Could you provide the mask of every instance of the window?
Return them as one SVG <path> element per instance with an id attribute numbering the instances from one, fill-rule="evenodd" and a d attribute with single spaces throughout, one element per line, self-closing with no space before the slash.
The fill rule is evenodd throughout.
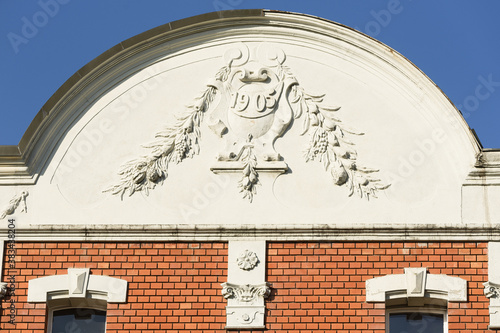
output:
<path id="1" fill-rule="evenodd" d="M 54 275 L 30 280 L 28 284 L 28 302 L 45 302 L 49 311 L 47 329 L 47 333 L 65 333 L 69 332 L 88 333 L 105 333 L 107 303 L 126 303 L 127 289 L 127 281 L 102 275 L 91 275 L 89 268 L 70 268 L 67 275 Z"/>
<path id="2" fill-rule="evenodd" d="M 105 311 L 87 308 L 68 308 L 70 309 L 52 310 L 49 319 L 50 323 L 48 332 L 51 333 L 79 332 L 80 333 L 105 333 L 106 313 Z"/>
<path id="3" fill-rule="evenodd" d="M 385 302 L 386 312 L 386 333 L 447 333 L 447 302 L 460 302 L 467 301 L 467 281 L 463 279 L 440 274 L 427 274 L 427 268 L 405 268 L 405 274 L 388 275 L 371 279 L 366 281 L 366 302 Z"/>
<path id="4" fill-rule="evenodd" d="M 407 308 L 387 309 L 386 328 L 386 333 L 423 333 L 427 332 L 432 333 L 443 333 L 447 332 L 447 318 L 446 309 L 418 307 L 405 307 Z"/>
<path id="5" fill-rule="evenodd" d="M 447 325 L 447 300 L 429 297 L 405 298 L 396 298 L 391 293 L 385 303 L 386 307 L 386 333 L 444 333 L 448 332 Z"/>
<path id="6" fill-rule="evenodd" d="M 426 332 L 439 333 L 443 333 L 448 332 L 446 313 L 446 311 L 441 311 L 432 309 L 418 308 L 408 308 L 404 309 L 399 309 L 387 312 L 386 331 L 389 333 L 422 333 Z"/>

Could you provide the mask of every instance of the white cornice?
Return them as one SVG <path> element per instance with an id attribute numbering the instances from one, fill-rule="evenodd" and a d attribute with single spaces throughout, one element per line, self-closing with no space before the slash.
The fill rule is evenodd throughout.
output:
<path id="1" fill-rule="evenodd" d="M 85 226 L 71 225 L 33 225 L 28 228 L 19 226 L 16 230 L 16 241 L 23 241 L 222 241 L 237 240 L 300 241 L 415 241 L 419 242 L 436 241 L 485 241 L 500 240 L 500 224 L 491 225 L 471 224 L 460 225 L 442 224 L 401 225 L 395 224 L 373 225 L 369 227 L 361 225 L 340 226 L 328 225 L 298 225 L 294 226 L 272 225 L 261 226 L 251 225 L 158 225 L 147 224 L 143 225 L 89 225 Z M 2 228 L 0 234 L 7 235 L 7 230 Z"/>
<path id="2" fill-rule="evenodd" d="M 489 186 L 493 185 L 500 186 L 500 150 L 492 149 L 484 149 L 477 155 L 476 159 L 476 163 L 473 169 L 469 174 L 463 186 Z"/>

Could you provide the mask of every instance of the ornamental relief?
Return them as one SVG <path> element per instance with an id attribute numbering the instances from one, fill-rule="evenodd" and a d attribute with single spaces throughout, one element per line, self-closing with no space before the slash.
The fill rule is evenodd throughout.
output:
<path id="1" fill-rule="evenodd" d="M 9 215 L 10 215 L 14 214 L 19 207 L 21 208 L 20 212 L 27 212 L 26 199 L 26 198 L 29 194 L 28 191 L 23 191 L 19 194 L 16 194 L 2 210 L 0 210 L 0 220 L 4 219 L 5 218 Z"/>
<path id="2" fill-rule="evenodd" d="M 246 250 L 240 254 L 237 259 L 237 264 L 240 269 L 248 271 L 251 270 L 256 267 L 256 266 L 259 262 L 259 260 L 255 252 L 247 250 Z"/>
<path id="3" fill-rule="evenodd" d="M 252 304 L 260 298 L 266 298 L 271 294 L 271 289 L 268 283 L 257 285 L 252 285 L 248 284 L 244 285 L 238 285 L 225 282 L 221 284 L 223 288 L 221 292 L 225 299 L 234 298 L 240 303 L 245 304 Z"/>
<path id="4" fill-rule="evenodd" d="M 121 195 L 142 192 L 146 194 L 167 178 L 169 163 L 179 163 L 188 158 L 192 158 L 199 153 L 202 134 L 200 126 L 203 121 L 221 140 L 221 148 L 211 169 L 215 173 L 240 173 L 239 190 L 244 198 L 252 201 L 259 184 L 259 174 L 263 172 L 285 173 L 288 169 L 285 157 L 275 150 L 274 144 L 277 139 L 283 136 L 290 127 L 297 123 L 302 122 L 302 136 L 309 136 L 305 141 L 304 158 L 306 162 L 315 161 L 322 163 L 326 172 L 330 174 L 334 185 L 346 187 L 349 197 L 355 193 L 364 198 L 376 197 L 377 192 L 390 186 L 375 177 L 378 170 L 358 165 L 355 143 L 349 138 L 363 134 L 343 124 L 337 115 L 341 107 L 325 105 L 323 101 L 325 95 L 315 95 L 307 93 L 289 68 L 285 64 L 287 55 L 280 49 L 264 43 L 251 50 L 244 43 L 225 52 L 224 57 L 225 64 L 208 83 L 206 90 L 176 117 L 176 121 L 155 135 L 155 141 L 145 146 L 149 150 L 147 154 L 124 164 L 118 172 L 120 179 L 116 184 L 104 191 Z M 212 106 L 216 96 L 218 102 Z"/>
<path id="5" fill-rule="evenodd" d="M 500 285 L 493 283 L 488 281 L 488 282 L 483 283 L 484 287 L 484 293 L 487 298 L 499 298 L 500 294 Z"/>

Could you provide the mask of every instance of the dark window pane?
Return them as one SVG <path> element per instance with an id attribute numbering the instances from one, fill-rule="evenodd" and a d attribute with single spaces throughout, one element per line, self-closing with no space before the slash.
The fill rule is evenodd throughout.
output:
<path id="1" fill-rule="evenodd" d="M 389 314 L 389 321 L 390 333 L 443 333 L 444 320 L 443 315 L 439 314 L 434 314 L 420 313 L 417 312 L 413 313 Z"/>
<path id="2" fill-rule="evenodd" d="M 105 333 L 106 312 L 92 309 L 87 309 L 75 308 L 73 309 L 67 309 L 53 312 L 52 333 L 65 333 L 69 332 L 88 333 Z"/>

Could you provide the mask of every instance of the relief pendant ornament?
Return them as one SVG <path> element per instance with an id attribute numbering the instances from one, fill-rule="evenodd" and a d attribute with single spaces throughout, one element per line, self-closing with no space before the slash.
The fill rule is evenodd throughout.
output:
<path id="1" fill-rule="evenodd" d="M 231 172 L 241 172 L 241 177 L 238 186 L 242 196 L 251 202 L 256 192 L 260 172 L 284 173 L 289 169 L 283 158 L 274 148 L 274 142 L 298 119 L 302 119 L 302 135 L 309 134 L 309 139 L 304 155 L 305 161 L 320 161 L 331 176 L 335 185 L 347 187 L 349 196 L 356 192 L 363 198 L 376 197 L 376 193 L 389 187 L 373 176 L 378 170 L 361 167 L 357 163 L 357 154 L 353 143 L 348 137 L 352 135 L 364 135 L 345 126 L 335 114 L 340 108 L 322 104 L 324 95 L 310 95 L 302 88 L 290 69 L 284 65 L 286 57 L 282 50 L 265 43 L 259 44 L 252 53 L 245 44 L 241 43 L 237 47 L 229 49 L 224 56 L 225 64 L 208 84 L 206 90 L 178 116 L 176 122 L 157 134 L 155 141 L 145 147 L 150 149 L 149 154 L 124 164 L 119 172 L 120 182 L 104 191 L 114 194 L 133 194 L 138 191 L 148 192 L 166 179 L 169 163 L 178 163 L 199 153 L 201 134 L 200 126 L 205 117 L 210 129 L 224 141 L 223 148 L 217 156 L 217 163 L 210 168 L 214 173 Z M 217 105 L 210 105 L 219 96 Z"/>

